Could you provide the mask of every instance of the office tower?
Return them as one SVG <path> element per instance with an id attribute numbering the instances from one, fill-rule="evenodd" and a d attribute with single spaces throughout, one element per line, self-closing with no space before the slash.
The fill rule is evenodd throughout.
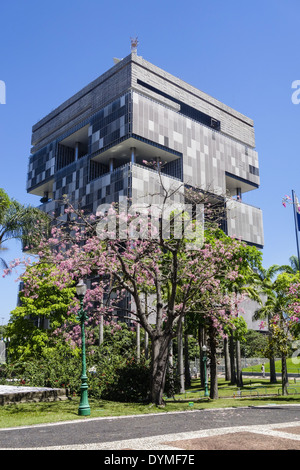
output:
<path id="1" fill-rule="evenodd" d="M 259 188 L 259 173 L 258 156 L 256 151 L 253 121 L 239 112 L 140 57 L 134 47 L 129 56 L 121 60 L 115 59 L 115 65 L 62 104 L 34 125 L 32 131 L 32 146 L 29 163 L 27 191 L 40 197 L 44 211 L 58 215 L 64 215 L 64 207 L 59 202 L 64 194 L 90 212 L 95 213 L 99 205 L 116 201 L 121 197 L 128 197 L 136 200 L 159 191 L 159 180 L 157 172 L 147 166 L 144 162 L 158 159 L 164 162 L 161 172 L 165 185 L 179 184 L 202 189 L 219 198 L 229 211 L 223 228 L 226 233 L 261 248 L 264 244 L 263 235 L 262 210 L 243 202 L 243 193 Z"/>

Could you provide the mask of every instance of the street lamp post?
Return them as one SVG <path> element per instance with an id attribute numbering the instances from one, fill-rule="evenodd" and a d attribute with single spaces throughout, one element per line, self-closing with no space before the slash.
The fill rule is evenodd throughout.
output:
<path id="1" fill-rule="evenodd" d="M 86 362 L 85 339 L 85 322 L 87 318 L 87 315 L 83 308 L 83 302 L 84 298 L 87 288 L 86 283 L 85 285 L 81 279 L 76 286 L 76 290 L 77 296 L 80 302 L 80 309 L 78 313 L 78 318 L 80 322 L 81 327 L 82 349 L 82 363 L 81 386 L 80 388 L 81 394 L 80 402 L 78 410 L 78 415 L 85 416 L 90 415 L 90 408 L 88 400 L 88 388 L 86 370 Z"/>
<path id="2" fill-rule="evenodd" d="M 204 397 L 208 397 L 209 395 L 208 389 L 207 372 L 207 349 L 206 345 L 203 345 L 202 348 L 203 355 L 204 371 Z"/>

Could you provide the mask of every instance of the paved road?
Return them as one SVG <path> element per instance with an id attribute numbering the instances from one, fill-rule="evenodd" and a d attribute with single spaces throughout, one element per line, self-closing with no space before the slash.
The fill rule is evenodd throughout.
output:
<path id="1" fill-rule="evenodd" d="M 295 448 L 300 449 L 300 406 L 270 405 L 266 407 L 255 407 L 209 410 L 196 410 L 184 412 L 112 418 L 84 418 L 79 421 L 66 422 L 58 424 L 44 425 L 0 430 L 0 449 L 108 449 L 114 450 L 119 449 L 158 449 L 163 450 L 178 449 L 198 449 L 200 445 L 213 445 L 206 440 L 210 438 L 216 447 L 217 437 L 220 441 L 228 436 L 236 436 L 241 438 L 234 440 L 241 445 L 246 433 L 248 445 L 256 438 L 256 444 L 260 449 L 261 443 L 271 439 L 270 448 L 278 448 L 288 442 L 292 442 Z M 225 448 L 229 445 L 225 441 L 219 445 L 219 449 Z M 290 427 L 294 434 L 285 430 Z"/>

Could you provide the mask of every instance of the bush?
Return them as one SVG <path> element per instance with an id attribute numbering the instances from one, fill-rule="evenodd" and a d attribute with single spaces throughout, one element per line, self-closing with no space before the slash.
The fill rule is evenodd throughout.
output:
<path id="1" fill-rule="evenodd" d="M 104 341 L 100 347 L 88 346 L 86 356 L 89 393 L 90 397 L 119 401 L 147 401 L 150 389 L 150 364 L 143 356 L 138 361 L 135 355 L 136 347 L 136 334 L 125 325 L 116 324 L 105 327 Z M 36 357 L 32 355 L 30 359 L 16 361 L 4 367 L 2 373 L 2 381 L 14 378 L 16 383 L 31 386 L 58 388 L 65 388 L 68 396 L 79 395 L 81 383 L 81 358 L 80 349 L 71 350 L 67 345 L 60 344 L 56 349 L 48 349 L 44 356 Z M 177 381 L 171 380 L 167 376 L 166 393 L 174 394 L 177 389 Z M 173 378 L 177 379 L 174 373 Z"/>
<path id="2" fill-rule="evenodd" d="M 65 388 L 68 395 L 78 392 L 80 385 L 80 358 L 70 355 L 62 355 L 56 352 L 53 352 L 46 357 L 34 358 L 27 361 L 19 361 L 6 365 L 2 372 L 2 382 L 12 379 L 14 384 L 31 386 L 57 388 Z"/>
<path id="3" fill-rule="evenodd" d="M 102 346 L 93 353 L 95 354 L 88 356 L 89 370 L 93 370 L 89 375 L 89 385 L 91 393 L 94 397 L 118 401 L 140 401 L 146 400 L 149 390 L 149 384 L 150 372 L 148 363 L 143 357 L 139 361 L 133 356 L 130 358 L 125 355 L 113 354 L 110 347 Z"/>
<path id="4" fill-rule="evenodd" d="M 143 401 L 147 399 L 147 395 L 149 391 L 149 366 L 147 362 L 142 359 L 138 362 L 135 358 L 129 360 L 123 356 L 107 354 L 100 347 L 92 354 L 87 354 L 87 371 L 89 391 L 89 396 L 92 397 L 118 401 Z M 29 361 L 21 361 L 6 365 L 1 368 L 1 380 L 3 384 L 8 379 L 14 379 L 14 383 L 18 385 L 58 388 L 65 388 L 68 396 L 79 395 L 81 382 L 81 357 L 63 354 L 56 351 L 46 357 L 33 358 Z"/>
<path id="5" fill-rule="evenodd" d="M 106 387 L 102 390 L 102 397 L 111 400 L 124 402 L 137 401 L 146 401 L 149 394 L 150 384 L 150 371 L 149 364 L 144 360 L 137 361 L 134 357 L 132 360 L 128 361 L 124 364 L 116 368 L 115 371 L 114 379 L 106 383 Z"/>

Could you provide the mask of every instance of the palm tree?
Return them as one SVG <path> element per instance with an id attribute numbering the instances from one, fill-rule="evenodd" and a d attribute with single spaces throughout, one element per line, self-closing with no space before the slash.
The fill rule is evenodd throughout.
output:
<path id="1" fill-rule="evenodd" d="M 289 258 L 290 264 L 291 265 L 284 265 L 280 266 L 278 272 L 285 272 L 291 274 L 295 274 L 300 271 L 299 266 L 299 260 L 297 256 L 293 255 Z"/>
<path id="2" fill-rule="evenodd" d="M 0 188 L 0 223 L 2 226 L 2 219 L 4 218 L 4 214 L 7 210 L 10 204 L 10 200 L 8 196 L 2 188 Z M 1 257 L 0 258 L 0 268 L 7 268 L 7 264 L 5 260 Z M 0 245 L 0 250 L 3 251 L 6 249 Z"/>
<path id="3" fill-rule="evenodd" d="M 268 302 L 268 298 L 273 295 L 272 286 L 274 276 L 280 272 L 285 271 L 284 267 L 279 265 L 275 264 L 266 269 L 262 267 L 257 271 L 256 276 L 256 280 L 259 286 L 259 290 L 262 295 L 266 298 L 266 303 Z M 270 372 L 270 383 L 277 383 L 275 364 L 275 360 L 273 351 L 272 334 L 269 329 L 269 350 Z M 273 312 L 269 308 L 260 307 L 262 308 L 257 309 L 253 317 L 254 320 L 260 320 L 258 319 L 267 320 L 269 325 Z"/>
<path id="4" fill-rule="evenodd" d="M 299 264 L 299 260 L 297 256 L 293 255 L 289 258 L 289 259 L 293 273 L 296 273 L 300 271 Z"/>
<path id="5" fill-rule="evenodd" d="M 2 251 L 7 249 L 3 244 L 11 239 L 17 239 L 21 241 L 23 248 L 31 246 L 31 249 L 36 243 L 42 234 L 49 229 L 49 217 L 43 212 L 38 209 L 31 206 L 25 206 L 13 199 L 10 199 L 3 189 L 0 188 L 0 250 Z M 0 266 L 7 267 L 7 264 L 4 259 L 0 256 Z"/>
<path id="6" fill-rule="evenodd" d="M 287 377 L 286 357 L 288 350 L 287 346 L 289 333 L 288 328 L 287 315 L 289 299 L 288 294 L 289 285 L 299 279 L 298 275 L 286 272 L 283 268 L 283 266 L 275 269 L 273 265 L 269 270 L 265 270 L 266 277 L 262 282 L 262 290 L 266 295 L 266 300 L 264 306 L 257 310 L 254 316 L 255 319 L 264 318 L 268 319 L 270 332 L 269 341 L 270 367 L 270 373 L 271 371 L 271 357 L 274 361 L 273 352 L 273 343 L 272 339 L 275 338 L 275 342 L 278 347 L 281 354 L 282 370 L 282 393 L 284 396 L 287 392 L 288 376 Z M 272 282 L 272 276 L 267 276 L 271 273 L 275 274 L 275 272 L 281 272 L 276 279 Z M 275 373 L 275 363 L 274 365 L 274 375 Z M 272 382 L 272 375 L 271 377 L 271 384 Z"/>
<path id="7" fill-rule="evenodd" d="M 8 266 L 4 258 L 0 257 L 0 269 L 7 269 L 8 267 Z M 0 246 L 0 251 L 4 251 L 7 249 L 5 248 Z"/>
<path id="8" fill-rule="evenodd" d="M 257 287 L 257 279 L 256 272 L 262 267 L 261 262 L 261 253 L 254 247 L 244 247 L 242 258 L 244 259 L 244 263 L 240 268 L 240 276 L 228 286 L 228 290 L 237 295 L 244 295 L 260 304 L 261 304 L 261 301 Z M 229 341 L 224 342 L 224 357 L 226 354 L 226 375 L 230 381 L 231 384 L 236 384 L 241 388 L 243 385 L 240 343 L 238 331 L 240 329 L 235 330 L 231 329 L 229 337 Z M 242 326 L 242 320 L 239 325 Z"/>

